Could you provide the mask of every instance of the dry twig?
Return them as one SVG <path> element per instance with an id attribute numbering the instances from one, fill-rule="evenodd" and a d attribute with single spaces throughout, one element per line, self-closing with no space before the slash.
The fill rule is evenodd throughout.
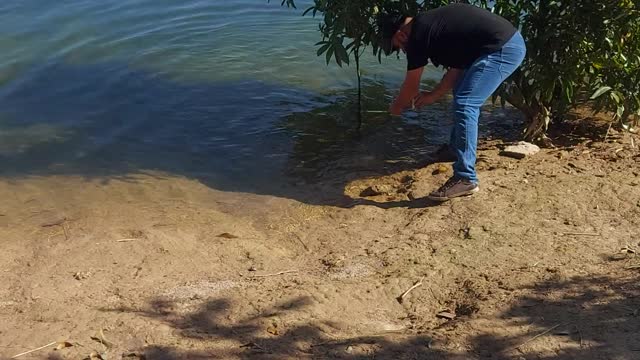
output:
<path id="1" fill-rule="evenodd" d="M 305 249 L 308 253 L 310 250 L 303 240 L 296 234 L 293 234 L 294 236 L 301 244 Z"/>
<path id="2" fill-rule="evenodd" d="M 48 344 L 35 349 L 30 350 L 13 356 L 12 355 L 11 359 L 19 358 L 18 357 L 32 353 L 57 344 L 57 342 L 52 342 Z"/>
<path id="3" fill-rule="evenodd" d="M 576 324 L 576 331 L 578 332 L 579 338 L 579 344 L 581 349 L 584 348 L 584 343 L 582 333 L 579 327 Z"/>
<path id="4" fill-rule="evenodd" d="M 406 296 L 412 291 L 418 287 L 422 285 L 423 285 L 423 281 L 424 277 L 423 277 L 410 288 L 402 294 L 396 298 L 397 301 L 402 304 L 403 301 Z"/>
<path id="5" fill-rule="evenodd" d="M 556 325 L 533 337 L 529 339 L 523 343 L 514 347 L 514 349 L 517 349 L 549 333 L 555 329 L 566 324 L 560 323 Z"/>
<path id="6" fill-rule="evenodd" d="M 354 342 L 374 339 L 387 337 L 390 335 L 402 333 L 398 331 L 388 331 L 386 332 L 377 334 L 363 335 L 357 339 L 349 338 L 336 338 L 319 343 L 310 345 L 313 347 L 318 347 L 326 345 L 341 345 L 354 343 Z M 331 334 L 330 337 L 334 337 Z"/>
<path id="7" fill-rule="evenodd" d="M 128 242 L 140 240 L 139 238 L 126 238 L 122 239 L 116 240 L 116 242 Z"/>
<path id="8" fill-rule="evenodd" d="M 277 273 L 260 275 L 253 275 L 250 277 L 255 278 L 259 278 L 277 276 L 292 273 L 298 272 L 298 270 L 289 270 L 285 271 L 282 271 Z"/>

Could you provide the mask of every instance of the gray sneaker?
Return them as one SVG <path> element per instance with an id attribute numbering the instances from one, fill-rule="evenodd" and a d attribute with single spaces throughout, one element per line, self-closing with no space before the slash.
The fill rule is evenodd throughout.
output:
<path id="1" fill-rule="evenodd" d="M 471 195 L 479 191 L 479 187 L 477 184 L 467 180 L 461 179 L 456 179 L 452 177 L 442 186 L 437 190 L 428 195 L 428 199 L 435 201 L 444 202 L 456 197 L 467 196 Z"/>

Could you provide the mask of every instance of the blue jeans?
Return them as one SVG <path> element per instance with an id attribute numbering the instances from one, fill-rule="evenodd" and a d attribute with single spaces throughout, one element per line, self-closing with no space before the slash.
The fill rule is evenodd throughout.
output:
<path id="1" fill-rule="evenodd" d="M 517 32 L 499 51 L 480 57 L 464 72 L 453 91 L 454 128 L 451 135 L 450 146 L 458 158 L 453 166 L 454 172 L 454 177 L 478 183 L 477 175 L 475 170 L 478 135 L 478 121 L 481 107 L 500 85 L 504 81 L 521 65 L 526 53 L 526 48 L 521 33 Z"/>

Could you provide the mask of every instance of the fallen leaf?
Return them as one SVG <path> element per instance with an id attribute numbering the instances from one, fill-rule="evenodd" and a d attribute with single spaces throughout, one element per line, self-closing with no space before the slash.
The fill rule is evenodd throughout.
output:
<path id="1" fill-rule="evenodd" d="M 263 350 L 263 348 L 261 346 L 254 342 L 251 342 L 240 346 L 240 348 L 253 348 Z"/>
<path id="2" fill-rule="evenodd" d="M 91 273 L 89 272 L 77 272 L 72 276 L 77 280 L 82 280 L 86 279 L 91 276 Z"/>
<path id="3" fill-rule="evenodd" d="M 224 232 L 226 233 L 223 233 L 216 236 L 218 237 L 228 239 L 235 239 L 239 237 L 229 233 Z"/>
<path id="4" fill-rule="evenodd" d="M 450 320 L 452 320 L 456 318 L 456 314 L 446 311 L 444 311 L 437 314 L 436 317 L 445 319 Z"/>
<path id="5" fill-rule="evenodd" d="M 414 179 L 413 177 L 409 175 L 405 175 L 400 181 L 403 183 L 410 183 L 414 181 Z"/>
<path id="6" fill-rule="evenodd" d="M 271 334 L 276 336 L 279 335 L 278 327 L 276 323 L 273 323 L 273 324 L 268 327 L 267 327 L 266 331 Z"/>
<path id="7" fill-rule="evenodd" d="M 66 218 L 58 218 L 60 219 L 56 219 L 48 221 L 45 222 L 40 225 L 42 227 L 51 227 L 61 225 L 66 221 Z"/>
<path id="8" fill-rule="evenodd" d="M 92 360 L 104 360 L 104 358 L 98 353 L 94 351 L 92 352 L 91 352 L 87 359 Z"/>
<path id="9" fill-rule="evenodd" d="M 113 346 L 113 344 L 104 339 L 99 338 L 94 336 L 91 336 L 90 338 L 95 341 L 103 345 L 108 348 L 109 348 Z"/>
<path id="10" fill-rule="evenodd" d="M 64 341 L 62 342 L 58 342 L 55 348 L 55 350 L 60 350 L 68 347 L 72 347 L 74 345 L 68 342 Z"/>
<path id="11" fill-rule="evenodd" d="M 622 249 L 621 248 L 621 253 L 632 254 L 636 254 L 636 251 L 633 249 L 627 246 L 628 247 L 626 247 Z"/>
<path id="12" fill-rule="evenodd" d="M 568 336 L 572 334 L 570 331 L 566 330 L 559 330 L 561 331 L 554 332 L 553 335 L 560 336 Z"/>
<path id="13" fill-rule="evenodd" d="M 144 354 L 140 354 L 135 352 L 130 352 L 132 353 L 124 354 L 122 355 L 123 359 L 131 359 L 146 360 L 146 356 Z"/>

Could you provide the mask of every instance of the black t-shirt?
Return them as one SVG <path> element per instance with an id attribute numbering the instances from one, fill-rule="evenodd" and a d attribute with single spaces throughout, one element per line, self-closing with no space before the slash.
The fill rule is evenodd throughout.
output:
<path id="1" fill-rule="evenodd" d="M 406 49 L 408 64 L 408 70 L 413 70 L 427 65 L 429 58 L 434 65 L 455 68 L 467 68 L 479 57 L 499 50 L 516 32 L 515 27 L 505 19 L 484 9 L 469 4 L 452 4 L 419 14 L 413 19 L 411 32 Z"/>

